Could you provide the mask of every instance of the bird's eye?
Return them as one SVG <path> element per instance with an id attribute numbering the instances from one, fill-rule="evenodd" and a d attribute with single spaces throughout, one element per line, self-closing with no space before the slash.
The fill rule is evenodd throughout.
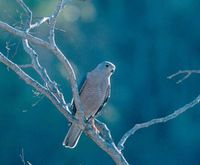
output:
<path id="1" fill-rule="evenodd" d="M 107 69 L 109 66 L 107 63 L 106 65 Z"/>

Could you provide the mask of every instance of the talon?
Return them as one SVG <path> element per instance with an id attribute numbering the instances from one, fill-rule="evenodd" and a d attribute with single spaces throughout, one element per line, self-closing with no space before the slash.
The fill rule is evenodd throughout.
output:
<path id="1" fill-rule="evenodd" d="M 91 123 L 92 127 L 97 135 L 98 134 L 100 133 L 100 132 L 95 125 L 95 122 L 93 118 L 91 121 Z"/>
<path id="2" fill-rule="evenodd" d="M 99 134 L 101 132 L 95 127 L 97 126 L 93 125 L 92 126 L 96 134 Z"/>

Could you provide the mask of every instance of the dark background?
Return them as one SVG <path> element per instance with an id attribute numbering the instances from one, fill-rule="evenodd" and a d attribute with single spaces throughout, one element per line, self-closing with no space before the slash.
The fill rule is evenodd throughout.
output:
<path id="1" fill-rule="evenodd" d="M 154 0 L 137 0 L 133 1 L 127 0 L 95 0 L 94 1 L 76 2 L 67 7 L 60 16 L 57 23 L 56 40 L 59 47 L 73 64 L 79 80 L 99 63 L 106 60 L 113 62 L 116 66 L 116 71 L 112 78 L 112 94 L 104 113 L 100 119 L 106 123 L 111 131 L 114 139 L 117 143 L 122 135 L 135 124 L 147 121 L 151 119 L 167 115 L 194 99 L 200 92 L 200 75 L 193 75 L 178 86 L 173 80 L 168 80 L 167 76 L 181 69 L 198 69 L 200 64 L 200 0 L 170 0 L 166 1 Z M 114 164 L 110 158 L 100 148 L 83 134 L 76 148 L 72 150 L 66 149 L 61 145 L 68 128 L 68 124 L 65 119 L 45 97 L 40 102 L 33 106 L 41 97 L 36 95 L 33 89 L 27 85 L 16 75 L 0 63 L 0 163 L 7 165 L 22 165 L 19 155 L 23 147 L 26 159 L 34 165 L 41 165 L 45 164 L 52 165 L 89 165 Z M 125 146 L 124 154 L 130 164 L 145 165 L 200 165 L 200 114 L 198 105 L 174 120 L 164 124 L 157 125 L 141 130 L 128 140 Z M 68 102 L 71 98 L 71 91 L 67 79 L 67 75 L 63 67 L 52 54 L 40 47 L 34 47 L 38 52 L 42 65 L 46 67 L 52 79 L 57 81 Z M 31 61 L 24 52 L 20 39 L 0 30 L 0 51 L 20 65 Z M 26 16 L 23 11 L 14 0 L 0 0 L 0 20 L 19 28 L 24 27 L 20 20 L 25 20 Z M 41 17 L 50 15 L 55 7 L 56 1 L 50 0 L 34 0 L 26 2 L 33 11 L 34 21 Z M 31 34 L 47 39 L 47 24 L 38 29 Z M 34 72 L 30 69 L 25 70 L 40 81 Z"/>

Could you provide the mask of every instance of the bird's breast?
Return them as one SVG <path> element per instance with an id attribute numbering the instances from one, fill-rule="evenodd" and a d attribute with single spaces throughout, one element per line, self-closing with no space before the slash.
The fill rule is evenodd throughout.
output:
<path id="1" fill-rule="evenodd" d="M 80 96 L 84 111 L 86 118 L 88 118 L 94 115 L 98 110 L 102 104 L 103 104 L 106 92 L 106 85 L 98 84 L 93 85 L 88 83 L 84 88 Z"/>

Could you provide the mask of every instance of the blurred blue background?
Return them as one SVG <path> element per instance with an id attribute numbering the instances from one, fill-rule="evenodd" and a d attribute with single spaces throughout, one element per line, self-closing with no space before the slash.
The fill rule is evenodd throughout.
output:
<path id="1" fill-rule="evenodd" d="M 168 80 L 167 76 L 181 69 L 199 69 L 200 63 L 200 0 L 172 0 L 164 1 L 156 0 L 152 1 L 148 0 L 133 1 L 127 0 L 106 0 L 80 1 L 76 0 L 63 10 L 57 22 L 56 39 L 58 46 L 72 63 L 79 80 L 99 63 L 106 60 L 113 62 L 117 68 L 112 78 L 112 92 L 111 97 L 100 120 L 104 121 L 110 129 L 115 142 L 118 142 L 122 135 L 135 124 L 147 121 L 151 119 L 167 115 L 194 99 L 200 92 L 200 75 L 193 75 L 178 86 L 173 80 Z M 34 165 L 46 164 L 51 165 L 89 165 L 114 164 L 110 158 L 89 139 L 83 134 L 76 148 L 72 150 L 66 149 L 61 145 L 69 125 L 65 119 L 45 97 L 34 106 L 42 96 L 36 96 L 34 90 L 2 64 L 0 64 L 0 162 L 6 165 L 22 165 L 19 155 L 23 147 L 26 159 Z M 156 125 L 146 129 L 141 130 L 128 140 L 125 146 L 124 154 L 130 164 L 147 165 L 200 165 L 200 118 L 199 105 L 193 108 L 176 119 L 165 124 Z M 39 53 L 41 64 L 46 67 L 52 79 L 57 81 L 68 102 L 71 98 L 71 91 L 67 79 L 67 75 L 63 67 L 51 53 L 40 47 L 33 46 Z M 31 61 L 24 52 L 20 39 L 0 30 L 0 51 L 20 65 Z M 0 20 L 19 28 L 24 28 L 23 22 L 27 17 L 17 3 L 12 0 L 0 0 Z M 35 21 L 44 16 L 50 15 L 55 7 L 57 1 L 49 0 L 35 0 L 29 1 L 25 1 L 32 10 Z M 47 24 L 32 32 L 31 34 L 47 39 Z M 30 69 L 25 70 L 40 82 L 35 72 Z"/>

